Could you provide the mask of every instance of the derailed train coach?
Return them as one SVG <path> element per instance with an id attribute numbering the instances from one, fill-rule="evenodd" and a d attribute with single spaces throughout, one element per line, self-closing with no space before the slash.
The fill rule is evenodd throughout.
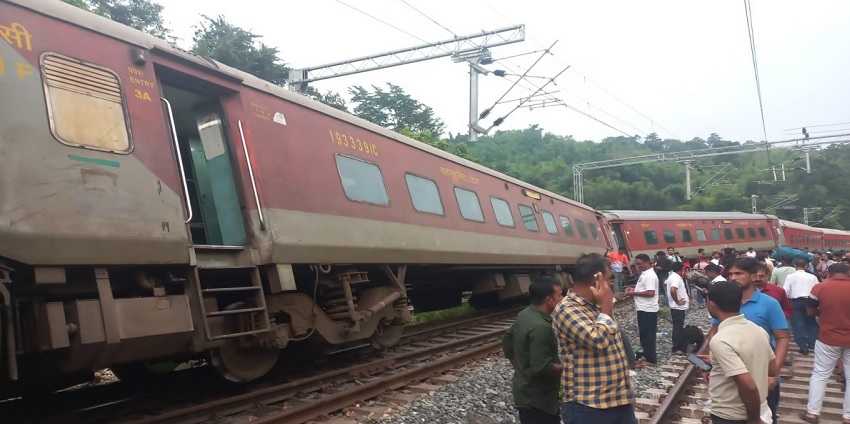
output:
<path id="1" fill-rule="evenodd" d="M 532 276 L 545 272 L 567 282 L 567 270 L 582 253 L 614 246 L 603 215 L 586 206 L 438 150 L 117 23 L 54 0 L 0 1 L 0 203 L 0 293 L 2 297 L 1 389 L 23 386 L 49 387 L 88 379 L 93 370 L 111 366 L 119 375 L 130 375 L 157 361 L 205 356 L 228 379 L 241 382 L 259 378 L 272 368 L 282 349 L 295 342 L 332 346 L 368 341 L 379 346 L 393 345 L 410 319 L 410 306 L 422 311 L 455 306 L 467 292 L 473 305 L 483 308 L 525 295 Z"/>

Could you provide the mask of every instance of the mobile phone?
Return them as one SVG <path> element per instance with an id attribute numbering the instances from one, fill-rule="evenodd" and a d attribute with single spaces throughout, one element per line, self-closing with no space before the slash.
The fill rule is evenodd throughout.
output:
<path id="1" fill-rule="evenodd" d="M 712 366 L 704 360 L 700 358 L 694 353 L 690 353 L 687 357 L 688 360 L 699 368 L 703 371 L 707 372 L 712 370 Z"/>
<path id="2" fill-rule="evenodd" d="M 600 287 L 600 280 L 602 276 L 602 272 L 598 272 L 594 275 L 595 279 L 595 285 L 598 290 Z"/>

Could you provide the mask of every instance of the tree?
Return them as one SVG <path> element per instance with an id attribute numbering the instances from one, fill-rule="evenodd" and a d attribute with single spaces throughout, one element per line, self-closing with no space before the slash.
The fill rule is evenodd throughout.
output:
<path id="1" fill-rule="evenodd" d="M 194 43 L 192 51 L 197 54 L 213 59 L 276 84 L 280 85 L 285 84 L 289 70 L 285 63 L 278 57 L 279 50 L 257 41 L 260 36 L 230 23 L 222 15 L 214 19 L 202 14 L 203 20 L 196 29 L 193 39 Z"/>
<path id="2" fill-rule="evenodd" d="M 434 134 L 429 130 L 423 130 L 416 132 L 407 127 L 401 129 L 400 134 L 414 139 L 432 146 L 439 149 L 453 154 L 459 157 L 472 161 L 476 161 L 469 149 L 468 145 L 464 142 L 460 142 L 452 140 L 443 140 Z"/>
<path id="3" fill-rule="evenodd" d="M 340 94 L 329 90 L 324 93 L 322 93 L 313 87 L 308 86 L 305 92 L 306 95 L 311 98 L 327 105 L 342 111 L 349 112 L 345 101 Z"/>
<path id="4" fill-rule="evenodd" d="M 389 90 L 385 91 L 381 88 L 373 85 L 371 91 L 367 90 L 361 86 L 354 86 L 348 89 L 355 104 L 354 114 L 378 125 L 400 132 L 406 127 L 415 133 L 427 130 L 438 137 L 443 133 L 445 125 L 434 113 L 432 108 L 423 104 L 407 95 L 401 87 L 388 83 Z"/>
<path id="5" fill-rule="evenodd" d="M 162 16 L 163 6 L 150 0 L 62 0 L 67 3 L 97 14 L 160 38 L 173 40 L 170 29 L 166 27 Z"/>

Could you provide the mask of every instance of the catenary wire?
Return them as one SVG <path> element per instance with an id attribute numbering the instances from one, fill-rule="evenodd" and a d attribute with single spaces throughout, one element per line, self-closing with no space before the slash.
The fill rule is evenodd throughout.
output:
<path id="1" fill-rule="evenodd" d="M 754 30 L 752 18 L 751 4 L 749 0 L 744 0 L 744 4 L 748 30 L 748 36 L 750 44 L 752 58 L 759 104 L 760 113 L 764 139 L 765 142 L 768 164 L 770 164 L 770 149 L 766 132 L 766 128 L 762 96 L 760 84 L 760 79 L 755 42 Z"/>
<path id="2" fill-rule="evenodd" d="M 428 15 L 409 3 L 408 1 L 404 0 L 399 0 L 403 3 L 421 15 L 428 19 L 435 24 L 440 27 L 452 34 L 453 36 L 458 37 L 458 35 L 450 29 L 440 23 Z"/>

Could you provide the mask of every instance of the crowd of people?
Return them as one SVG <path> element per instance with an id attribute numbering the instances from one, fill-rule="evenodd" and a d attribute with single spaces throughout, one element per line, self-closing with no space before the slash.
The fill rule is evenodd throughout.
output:
<path id="1" fill-rule="evenodd" d="M 564 293 L 557 278 L 537 277 L 528 289 L 533 304 L 518 315 L 516 322 L 505 335 L 502 346 L 515 371 L 512 390 L 521 423 L 555 423 L 636 424 L 635 397 L 629 376 L 630 370 L 658 366 L 657 335 L 659 311 L 668 309 L 672 324 L 671 341 L 673 354 L 685 356 L 696 352 L 705 340 L 699 328 L 684 325 L 688 310 L 706 308 L 713 321 L 707 338 L 709 353 L 700 357 L 706 362 L 704 377 L 709 388 L 712 423 L 777 424 L 780 398 L 780 367 L 788 364 L 789 338 L 792 334 L 800 355 L 815 355 L 807 408 L 799 419 L 818 424 L 828 381 L 835 374 L 844 384 L 845 395 L 842 424 L 850 424 L 850 381 L 842 373 L 850 367 L 850 252 L 816 252 L 774 259 L 771 252 L 738 251 L 728 248 L 708 254 L 701 249 L 695 258 L 685 258 L 672 247 L 653 255 L 639 254 L 630 260 L 625 249 L 603 254 L 586 254 L 579 259 L 572 274 L 573 286 Z M 629 299 L 635 304 L 640 346 L 635 351 L 613 316 L 613 303 Z"/>

